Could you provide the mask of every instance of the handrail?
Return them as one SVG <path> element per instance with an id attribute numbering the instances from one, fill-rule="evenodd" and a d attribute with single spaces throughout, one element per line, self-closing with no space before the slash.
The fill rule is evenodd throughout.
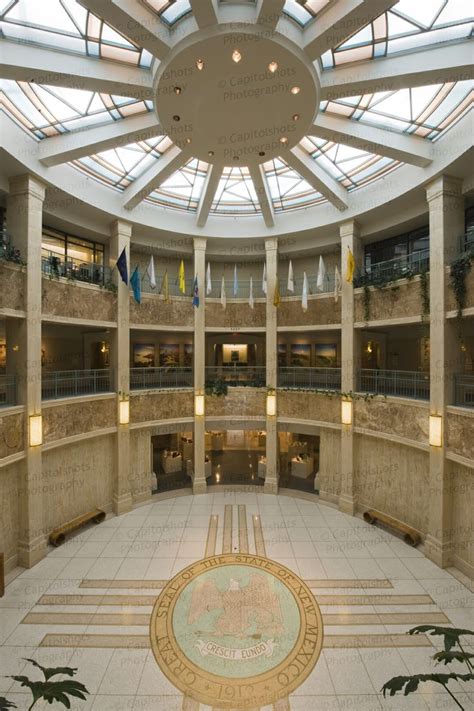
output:
<path id="1" fill-rule="evenodd" d="M 455 384 L 455 405 L 465 407 L 474 408 L 474 375 L 466 374 L 457 374 L 454 376 Z"/>
<path id="2" fill-rule="evenodd" d="M 85 395 L 112 392 L 112 373 L 111 369 L 91 369 L 89 370 L 75 370 L 43 372 L 42 377 L 42 400 L 48 400 L 66 397 L 75 397 Z"/>
<path id="3" fill-rule="evenodd" d="M 67 279 L 104 286 L 111 283 L 111 278 L 112 270 L 109 266 L 86 262 L 73 258 L 64 259 L 50 251 L 47 255 L 43 254 L 41 260 L 41 266 L 43 274 L 47 275 L 50 279 L 63 277 Z"/>
<path id="4" fill-rule="evenodd" d="M 429 270 L 430 256 L 430 249 L 425 249 L 406 255 L 372 264 L 359 270 L 354 279 L 354 288 L 366 285 L 377 285 L 387 282 L 414 276 L 422 272 Z"/>
<path id="5" fill-rule="evenodd" d="M 429 400 L 430 396 L 430 373 L 417 371 L 362 369 L 360 372 L 360 377 L 359 388 L 361 392 L 365 392 L 423 400 Z"/>
<path id="6" fill-rule="evenodd" d="M 15 375 L 0 374 L 0 407 L 9 406 L 13 406 L 17 404 L 17 379 Z"/>
<path id="7" fill-rule="evenodd" d="M 316 295 L 326 293 L 333 293 L 335 289 L 335 274 L 331 272 L 326 274 L 323 280 L 323 288 L 319 289 L 317 285 L 318 274 L 311 274 L 307 275 L 308 289 L 308 295 Z M 294 292 L 288 291 L 287 287 L 288 283 L 288 279 L 283 277 L 279 279 L 280 293 L 282 297 L 300 296 L 302 294 L 304 277 L 294 277 Z"/>
<path id="8" fill-rule="evenodd" d="M 340 391 L 341 387 L 341 369 L 338 367 L 329 368 L 307 367 L 280 367 L 278 370 L 278 387 L 294 389 L 319 389 Z"/>
<path id="9" fill-rule="evenodd" d="M 249 366 L 233 364 L 219 366 L 205 366 L 205 373 L 206 383 L 211 383 L 214 381 L 223 381 L 229 386 L 241 386 L 264 387 L 266 382 L 266 366 Z"/>
<path id="10" fill-rule="evenodd" d="M 193 388 L 194 383 L 193 374 L 193 369 L 188 367 L 138 367 L 130 369 L 130 390 L 149 389 Z"/>

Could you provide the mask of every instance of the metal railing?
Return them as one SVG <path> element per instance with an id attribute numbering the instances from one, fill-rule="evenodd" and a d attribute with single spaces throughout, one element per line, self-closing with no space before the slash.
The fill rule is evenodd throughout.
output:
<path id="1" fill-rule="evenodd" d="M 69 397 L 73 397 L 85 395 L 112 392 L 111 377 L 113 372 L 109 369 L 97 369 L 93 370 L 73 370 L 65 371 L 43 372 L 42 377 L 42 400 L 48 400 Z"/>
<path id="2" fill-rule="evenodd" d="M 112 271 L 110 267 L 98 264 L 84 262 L 69 257 L 65 260 L 51 252 L 48 255 L 42 254 L 42 272 L 52 279 L 63 277 L 70 280 L 105 286 L 111 283 L 111 277 Z"/>
<path id="3" fill-rule="evenodd" d="M 333 293 L 335 288 L 335 275 L 333 270 L 331 273 L 326 273 L 326 274 L 323 280 L 322 289 L 319 289 L 317 285 L 317 274 L 307 275 L 308 287 L 308 295 L 315 295 L 325 293 Z M 280 292 L 281 296 L 298 296 L 302 294 L 304 276 L 294 278 L 294 292 L 289 292 L 287 288 L 288 284 L 288 280 L 287 277 L 279 279 Z"/>
<path id="4" fill-rule="evenodd" d="M 22 261 L 20 250 L 11 244 L 11 237 L 5 229 L 0 229 L 0 259 L 6 261 L 12 262 L 18 264 L 24 264 L 23 259 Z"/>
<path id="5" fill-rule="evenodd" d="M 429 400 L 430 396 L 430 378 L 429 373 L 416 371 L 390 370 L 362 369 L 360 372 L 360 384 L 359 388 L 361 392 L 365 392 L 423 400 Z"/>
<path id="6" fill-rule="evenodd" d="M 455 377 L 455 405 L 474 408 L 474 375 L 458 374 Z"/>
<path id="7" fill-rule="evenodd" d="M 16 376 L 12 375 L 6 375 L 2 374 L 0 377 L 0 407 L 13 406 L 17 404 L 17 385 Z"/>
<path id="8" fill-rule="evenodd" d="M 474 257 L 474 230 L 470 230 L 464 234 L 460 239 L 460 254 L 467 253 Z"/>
<path id="9" fill-rule="evenodd" d="M 165 295 L 164 274 L 155 274 L 156 287 L 154 289 L 151 285 L 148 273 L 145 271 L 141 276 L 141 291 L 144 293 L 148 293 L 158 295 Z M 183 294 L 179 289 L 179 281 L 178 277 L 168 275 L 168 292 L 170 296 L 178 296 L 189 297 L 193 296 L 193 289 L 194 279 L 185 279 L 185 293 Z M 202 294 L 203 285 L 199 284 L 199 290 Z"/>
<path id="10" fill-rule="evenodd" d="M 211 383 L 217 381 L 223 381 L 229 386 L 237 386 L 264 387 L 266 383 L 266 370 L 265 366 L 247 366 L 232 364 L 229 365 L 205 367 L 205 373 L 206 383 Z"/>
<path id="11" fill-rule="evenodd" d="M 193 388 L 194 382 L 192 368 L 180 367 L 173 368 L 161 367 L 153 368 L 140 367 L 130 369 L 130 390 L 149 389 Z"/>
<path id="12" fill-rule="evenodd" d="M 366 285 L 377 285 L 416 275 L 424 271 L 429 271 L 430 255 L 429 249 L 425 249 L 411 254 L 380 262 L 367 266 L 357 274 L 354 280 L 354 287 L 360 287 Z"/>
<path id="13" fill-rule="evenodd" d="M 238 299 L 248 299 L 250 292 L 250 279 L 238 279 L 237 290 L 234 289 L 234 283 L 233 278 L 225 278 L 225 294 L 227 300 Z M 212 288 L 211 293 L 207 294 L 208 298 L 221 298 L 222 274 L 219 278 L 212 277 Z M 262 280 L 253 278 L 252 285 L 253 295 L 254 299 L 265 299 L 265 294 L 262 289 Z"/>
<path id="14" fill-rule="evenodd" d="M 278 371 L 278 386 L 282 388 L 334 390 L 339 392 L 341 388 L 341 368 L 296 367 L 280 367 Z"/>

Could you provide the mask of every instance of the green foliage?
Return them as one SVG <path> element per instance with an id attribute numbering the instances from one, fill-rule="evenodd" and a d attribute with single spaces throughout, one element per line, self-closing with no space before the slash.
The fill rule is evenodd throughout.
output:
<path id="1" fill-rule="evenodd" d="M 205 385 L 205 391 L 206 395 L 211 396 L 216 396 L 218 397 L 227 395 L 228 391 L 228 387 L 227 383 L 223 380 L 216 380 L 214 381 L 207 381 Z"/>
<path id="2" fill-rule="evenodd" d="M 428 316 L 430 312 L 430 306 L 429 283 L 429 272 L 426 270 L 422 270 L 420 273 L 420 286 L 421 290 L 422 310 L 422 317 L 424 318 Z"/>
<path id="3" fill-rule="evenodd" d="M 472 264 L 473 255 L 468 252 L 465 252 L 451 263 L 450 268 L 450 284 L 453 291 L 458 309 L 457 313 L 458 317 L 461 317 L 465 304 L 467 288 L 466 287 L 466 277 L 471 268 Z"/>
<path id="4" fill-rule="evenodd" d="M 44 681 L 31 681 L 28 677 L 23 675 L 17 676 L 11 676 L 11 678 L 22 686 L 29 689 L 32 695 L 32 702 L 28 710 L 29 711 L 35 706 L 38 701 L 43 700 L 51 704 L 55 702 L 61 703 L 65 708 L 70 709 L 71 705 L 69 697 L 74 697 L 81 700 L 86 700 L 86 694 L 90 694 L 83 684 L 72 679 L 56 681 L 50 681 L 55 676 L 60 675 L 72 677 L 76 675 L 77 669 L 68 667 L 54 667 L 52 668 L 44 667 L 32 659 L 25 659 L 31 664 L 42 671 L 44 677 Z M 3 708 L 7 709 L 12 707 L 11 703 L 5 700 L 6 705 L 0 707 L 0 711 Z"/>
<path id="5" fill-rule="evenodd" d="M 101 285 L 101 288 L 114 294 L 115 295 L 117 294 L 118 290 L 117 285 L 112 281 L 110 280 Z"/>
<path id="6" fill-rule="evenodd" d="M 17 708 L 16 704 L 7 700 L 5 697 L 0 697 L 0 711 L 6 711 L 11 708 Z"/>
<path id="7" fill-rule="evenodd" d="M 366 322 L 370 321 L 370 310 L 371 296 L 371 292 L 368 284 L 365 282 L 363 289 L 363 295 L 364 315 L 364 319 Z"/>

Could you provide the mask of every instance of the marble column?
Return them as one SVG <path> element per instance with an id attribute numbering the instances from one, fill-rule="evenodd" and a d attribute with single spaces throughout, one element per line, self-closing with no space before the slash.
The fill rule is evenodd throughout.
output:
<path id="1" fill-rule="evenodd" d="M 449 477 L 449 463 L 446 459 L 446 406 L 454 403 L 454 375 L 462 369 L 462 350 L 455 323 L 446 320 L 446 294 L 449 278 L 447 267 L 457 253 L 459 236 L 464 233 L 464 202 L 462 194 L 462 180 L 448 176 L 441 176 L 427 186 L 427 199 L 429 207 L 430 245 L 430 414 L 442 417 L 442 447 L 430 446 L 430 479 L 429 528 L 425 541 L 426 555 L 442 568 L 451 564 L 452 533 L 451 510 L 452 500 Z"/>
<path id="2" fill-rule="evenodd" d="M 275 289 L 278 277 L 278 240 L 274 238 L 266 238 L 265 243 L 267 286 L 266 307 L 266 387 L 276 392 L 278 371 L 277 346 L 277 327 L 278 309 L 274 304 Z M 266 475 L 264 485 L 264 492 L 274 494 L 278 492 L 278 468 L 279 464 L 278 447 L 277 416 L 266 415 Z"/>
<path id="3" fill-rule="evenodd" d="M 117 432 L 115 452 L 113 501 L 113 510 L 118 515 L 129 511 L 132 507 L 132 500 L 130 478 L 130 437 L 129 424 L 120 424 L 120 401 L 130 398 L 130 299 L 129 288 L 123 281 L 117 269 L 114 269 L 114 277 L 117 288 L 117 327 L 111 335 L 111 366 L 113 370 L 113 381 L 117 395 Z M 130 250 L 130 243 L 132 228 L 129 223 L 122 221 L 116 221 L 111 225 L 109 246 L 110 262 L 111 267 L 115 266 L 117 260 L 125 248 L 127 257 L 128 279 L 131 275 Z"/>
<path id="4" fill-rule="evenodd" d="M 205 273 L 206 239 L 202 238 L 194 238 L 194 270 L 193 279 L 197 274 L 200 302 L 199 307 L 194 307 L 194 346 L 193 350 L 194 366 L 194 381 L 195 395 L 203 395 L 205 386 Z M 207 487 L 205 475 L 205 416 L 194 416 L 194 464 L 193 493 L 198 494 L 205 493 Z"/>
<path id="5" fill-rule="evenodd" d="M 18 350 L 15 355 L 18 383 L 18 402 L 24 405 L 25 449 L 26 453 L 19 490 L 19 522 L 18 564 L 30 568 L 45 556 L 48 531 L 44 529 L 43 516 L 42 475 L 42 446 L 29 447 L 29 417 L 41 414 L 41 304 L 42 282 L 41 261 L 42 217 L 45 187 L 37 178 L 29 175 L 23 175 L 10 179 L 10 190 L 7 202 L 7 228 L 12 238 L 13 245 L 20 250 L 21 258 L 26 262 L 25 273 L 25 318 L 16 324 L 16 343 Z"/>
<path id="6" fill-rule="evenodd" d="M 341 276 L 342 280 L 341 297 L 341 392 L 352 393 L 356 391 L 358 386 L 357 380 L 360 363 L 360 334 L 354 328 L 354 293 L 353 284 L 346 281 L 347 261 L 349 250 L 353 253 L 357 269 L 362 263 L 362 248 L 358 225 L 354 220 L 343 223 L 340 227 L 341 247 Z M 352 400 L 352 425 L 341 425 L 341 488 L 339 498 L 339 509 L 345 513 L 354 514 L 356 507 L 356 483 L 354 473 L 355 464 L 354 437 L 354 404 Z"/>

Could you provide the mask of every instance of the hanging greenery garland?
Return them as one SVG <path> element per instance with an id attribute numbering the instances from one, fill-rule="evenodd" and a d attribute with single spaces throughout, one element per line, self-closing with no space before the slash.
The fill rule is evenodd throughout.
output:
<path id="1" fill-rule="evenodd" d="M 467 289 L 466 282 L 466 278 L 471 268 L 472 256 L 470 253 L 464 253 L 450 264 L 450 282 L 455 298 L 457 306 L 457 315 L 459 319 L 462 315 L 462 310 L 464 309 L 465 305 Z"/>
<path id="2" fill-rule="evenodd" d="M 429 282 L 429 274 L 428 270 L 422 270 L 420 273 L 420 287 L 421 291 L 422 311 L 422 319 L 428 316 L 430 312 L 430 305 Z"/>
<path id="3" fill-rule="evenodd" d="M 371 293 L 369 285 L 365 282 L 363 289 L 364 289 L 363 294 L 364 316 L 365 323 L 370 321 L 370 311 L 371 297 Z"/>

